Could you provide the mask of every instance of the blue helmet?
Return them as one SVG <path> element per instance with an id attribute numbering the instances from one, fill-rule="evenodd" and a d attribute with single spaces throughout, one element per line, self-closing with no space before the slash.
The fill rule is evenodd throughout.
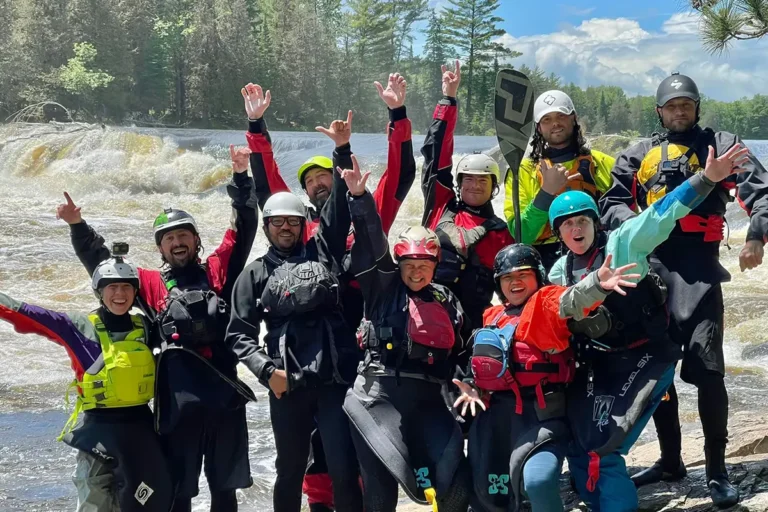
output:
<path id="1" fill-rule="evenodd" d="M 549 223 L 555 233 L 557 234 L 560 224 L 568 218 L 580 214 L 585 214 L 591 217 L 597 223 L 599 219 L 599 214 L 598 207 L 594 199 L 587 193 L 580 191 L 567 191 L 557 196 L 549 208 Z"/>

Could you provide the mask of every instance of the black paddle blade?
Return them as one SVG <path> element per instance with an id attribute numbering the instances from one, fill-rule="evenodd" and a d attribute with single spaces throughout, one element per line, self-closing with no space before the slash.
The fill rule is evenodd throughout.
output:
<path id="1" fill-rule="evenodd" d="M 495 126 L 500 149 L 508 165 L 513 177 L 513 201 L 515 212 L 515 238 L 518 243 L 521 236 L 518 175 L 519 167 L 534 129 L 533 115 L 534 91 L 531 83 L 527 76 L 518 71 L 510 69 L 504 69 L 499 71 L 496 79 L 494 112 L 495 116 Z"/>

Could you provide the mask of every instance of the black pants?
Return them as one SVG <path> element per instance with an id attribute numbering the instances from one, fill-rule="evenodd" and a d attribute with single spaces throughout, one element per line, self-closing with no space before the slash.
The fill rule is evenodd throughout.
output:
<path id="1" fill-rule="evenodd" d="M 335 384 L 299 388 L 278 400 L 270 391 L 270 414 L 276 446 L 277 456 L 275 464 L 277 475 L 273 492 L 273 506 L 275 512 L 299 512 L 301 508 L 301 490 L 310 450 L 310 436 L 317 425 L 324 446 L 330 447 L 325 454 L 329 474 L 332 480 L 335 506 L 338 512 L 363 512 L 362 495 L 358 481 L 358 464 L 350 433 L 349 421 L 342 408 L 347 387 Z"/>
<path id="2" fill-rule="evenodd" d="M 724 364 L 723 341 L 724 309 L 721 285 L 715 285 L 704 297 L 689 320 L 680 324 L 672 322 L 670 328 L 670 334 L 675 341 L 683 345 L 684 351 L 681 374 L 683 380 L 696 386 L 698 390 L 698 407 L 705 438 L 705 447 L 714 450 L 721 450 L 727 442 L 728 397 L 724 382 Z M 673 384 L 669 389 L 669 400 L 662 401 L 653 416 L 662 452 L 662 460 L 668 469 L 676 468 L 680 457 L 681 449 L 681 436 L 677 394 Z"/>

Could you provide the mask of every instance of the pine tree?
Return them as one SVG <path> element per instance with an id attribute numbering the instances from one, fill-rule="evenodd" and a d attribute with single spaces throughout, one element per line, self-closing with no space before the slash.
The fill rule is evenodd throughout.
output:
<path id="1" fill-rule="evenodd" d="M 732 42 L 738 40 L 759 39 L 768 34 L 768 0 L 690 0 L 691 7 L 701 13 L 700 29 L 704 47 L 712 53 L 718 54 L 728 49 Z"/>
<path id="2" fill-rule="evenodd" d="M 504 20 L 493 14 L 499 8 L 499 0 L 449 0 L 450 5 L 444 9 L 444 25 L 448 43 L 456 49 L 460 57 L 464 59 L 466 70 L 463 74 L 464 77 L 462 87 L 466 92 L 466 106 L 463 110 L 465 118 L 470 121 L 473 117 L 473 103 L 475 91 L 479 85 L 476 80 L 494 59 L 498 57 L 515 57 L 521 55 L 517 52 L 513 52 L 494 40 L 505 33 L 496 25 Z"/>

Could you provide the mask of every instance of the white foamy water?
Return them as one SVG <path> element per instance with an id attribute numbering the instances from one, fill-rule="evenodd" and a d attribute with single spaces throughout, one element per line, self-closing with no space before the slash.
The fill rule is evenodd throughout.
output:
<path id="1" fill-rule="evenodd" d="M 84 218 L 109 241 L 129 241 L 132 261 L 151 269 L 161 264 L 151 234 L 152 219 L 166 206 L 182 207 L 196 217 L 208 254 L 219 244 L 230 217 L 230 202 L 222 187 L 229 180 L 228 144 L 246 144 L 243 131 L 175 130 L 58 127 L 42 125 L 0 125 L 0 290 L 16 298 L 56 310 L 88 311 L 96 306 L 87 275 L 71 249 L 68 226 L 55 218 L 55 206 L 63 201 L 62 191 L 67 190 L 82 208 Z M 69 478 L 74 467 L 74 451 L 54 439 L 68 417 L 62 395 L 73 374 L 64 350 L 42 337 L 16 334 L 6 322 L 0 325 L 0 510 L 73 510 L 76 492 Z M 731 251 L 722 250 L 724 264 L 735 277 L 726 287 L 726 348 L 732 409 L 764 406 L 764 368 L 768 361 L 768 352 L 744 362 L 740 353 L 747 344 L 768 341 L 767 319 L 768 294 L 762 284 L 768 281 L 768 266 L 743 274 L 738 271 L 738 254 L 747 227 L 743 215 L 731 210 Z M 255 485 L 239 494 L 242 511 L 271 511 L 270 489 L 274 476 L 274 454 L 266 395 L 252 376 L 244 368 L 241 374 L 263 400 L 249 405 L 250 455 Z M 295 171 L 310 155 L 331 153 L 333 144 L 320 134 L 272 132 L 275 154 L 288 184 L 298 192 Z M 382 134 L 353 135 L 352 146 L 363 166 L 379 177 L 386 161 L 386 137 Z M 392 231 L 393 235 L 422 218 L 423 202 L 418 175 Z M 495 147 L 494 137 L 456 137 L 456 156 Z M 695 419 L 695 398 L 693 387 L 680 385 L 686 421 Z M 195 500 L 195 510 L 208 510 L 208 492 L 201 479 L 201 496 Z M 258 235 L 250 259 L 262 254 L 266 247 L 262 233 Z M 749 144 L 762 159 L 768 156 L 768 144 L 757 142 Z M 417 155 L 424 136 L 414 136 L 414 148 Z M 498 213 L 502 212 L 502 197 L 494 200 Z"/>

